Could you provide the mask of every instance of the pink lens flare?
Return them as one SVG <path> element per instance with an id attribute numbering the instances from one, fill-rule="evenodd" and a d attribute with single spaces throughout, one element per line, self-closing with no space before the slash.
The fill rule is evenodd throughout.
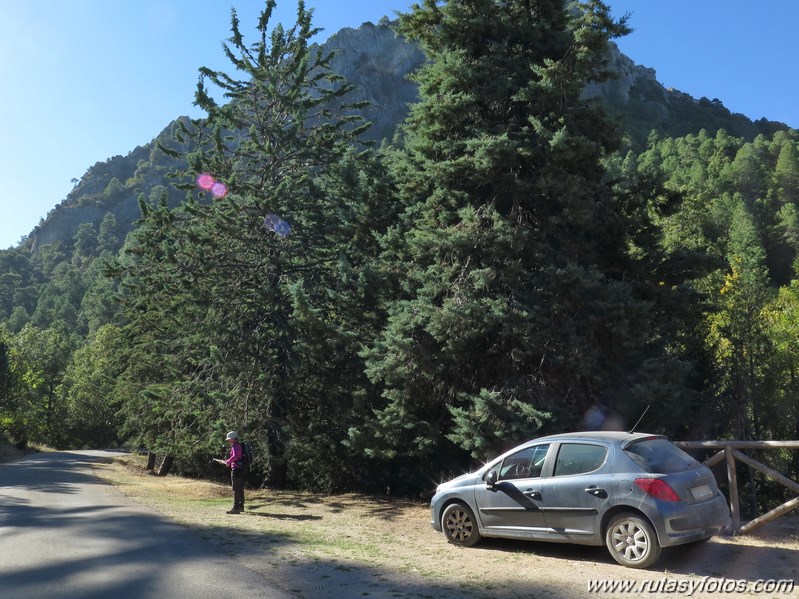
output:
<path id="1" fill-rule="evenodd" d="M 214 178 L 210 175 L 205 173 L 198 176 L 197 181 L 197 186 L 206 191 L 211 190 L 215 183 Z"/>
<path id="2" fill-rule="evenodd" d="M 224 197 L 228 194 L 228 189 L 226 185 L 220 181 L 215 180 L 214 177 L 207 173 L 202 173 L 197 178 L 196 182 L 198 187 L 204 191 L 210 192 L 216 200 Z"/>

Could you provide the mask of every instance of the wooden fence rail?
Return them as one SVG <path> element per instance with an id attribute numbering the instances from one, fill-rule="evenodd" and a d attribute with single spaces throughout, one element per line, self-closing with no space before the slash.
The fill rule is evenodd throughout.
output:
<path id="1" fill-rule="evenodd" d="M 741 523 L 737 476 L 735 464 L 736 459 L 785 486 L 799 495 L 799 483 L 744 454 L 740 449 L 799 449 L 799 441 L 732 441 L 692 441 L 674 442 L 679 447 L 685 449 L 716 449 L 720 450 L 704 462 L 709 468 L 725 460 L 729 487 L 730 501 L 731 525 L 733 534 L 745 534 L 766 523 L 794 509 L 799 507 L 799 497 L 793 498 L 774 509 L 756 518 L 742 526 Z"/>

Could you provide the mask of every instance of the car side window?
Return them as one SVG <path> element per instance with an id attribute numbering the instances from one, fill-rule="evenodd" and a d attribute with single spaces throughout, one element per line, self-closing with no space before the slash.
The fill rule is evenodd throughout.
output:
<path id="1" fill-rule="evenodd" d="M 554 471 L 554 476 L 559 476 L 579 474 L 591 472 L 597 470 L 604 462 L 607 454 L 607 450 L 604 446 L 572 443 L 562 443 L 559 449 Z"/>
<path id="2" fill-rule="evenodd" d="M 526 448 L 507 457 L 497 466 L 494 467 L 498 472 L 497 480 L 509 480 L 540 477 L 549 446 L 547 443 Z"/>

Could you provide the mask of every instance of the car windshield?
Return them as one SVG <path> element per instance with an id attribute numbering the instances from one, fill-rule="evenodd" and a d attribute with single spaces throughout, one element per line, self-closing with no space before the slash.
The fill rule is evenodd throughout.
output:
<path id="1" fill-rule="evenodd" d="M 657 439 L 645 439 L 631 444 L 624 448 L 625 453 L 637 464 L 650 473 L 661 473 L 665 474 L 685 471 L 695 468 L 698 464 L 693 458 L 665 439 L 655 438 Z"/>

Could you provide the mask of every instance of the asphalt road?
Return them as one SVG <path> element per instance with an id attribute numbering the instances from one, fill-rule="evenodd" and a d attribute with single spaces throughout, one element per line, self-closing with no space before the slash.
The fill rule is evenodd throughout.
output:
<path id="1" fill-rule="evenodd" d="M 5 599 L 23 599 L 54 598 L 58 599 L 229 598 L 243 597 L 276 599 L 294 596 L 231 558 L 193 532 L 144 509 L 112 487 L 101 482 L 91 471 L 91 462 L 109 454 L 96 451 L 75 451 L 32 455 L 10 463 L 0 464 L 0 598 Z"/>

